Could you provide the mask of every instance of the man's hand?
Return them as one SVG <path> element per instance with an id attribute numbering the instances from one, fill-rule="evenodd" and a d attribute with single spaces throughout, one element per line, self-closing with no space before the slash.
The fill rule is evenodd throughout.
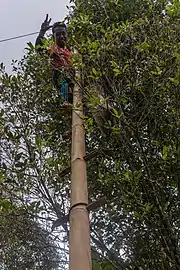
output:
<path id="1" fill-rule="evenodd" d="M 50 26 L 51 19 L 52 18 L 48 19 L 48 15 L 47 13 L 45 21 L 42 23 L 40 32 L 42 32 L 40 33 L 44 35 L 46 31 L 50 29 L 52 26 Z"/>

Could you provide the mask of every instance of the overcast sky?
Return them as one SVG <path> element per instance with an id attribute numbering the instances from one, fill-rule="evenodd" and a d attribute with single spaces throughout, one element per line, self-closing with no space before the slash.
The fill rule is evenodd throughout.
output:
<path id="1" fill-rule="evenodd" d="M 0 0 L 0 40 L 7 38 L 39 31 L 40 27 L 47 13 L 52 18 L 52 22 L 63 20 L 68 11 L 67 12 L 66 6 L 69 2 L 69 0 L 7 0 Z M 26 46 L 27 42 L 31 41 L 33 43 L 35 42 L 36 36 L 30 36 L 23 38 L 19 39 L 0 43 L 0 62 L 3 62 L 7 68 L 7 71 L 10 72 L 11 68 L 10 64 L 13 58 L 15 60 L 20 60 L 23 55 L 23 51 Z"/>

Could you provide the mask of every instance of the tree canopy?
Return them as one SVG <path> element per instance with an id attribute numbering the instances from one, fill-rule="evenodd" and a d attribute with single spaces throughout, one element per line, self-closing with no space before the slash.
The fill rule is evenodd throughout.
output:
<path id="1" fill-rule="evenodd" d="M 73 58 L 74 64 L 81 70 L 82 80 L 79 84 L 89 109 L 85 113 L 86 145 L 87 155 L 93 153 L 87 162 L 88 176 L 89 200 L 93 201 L 106 195 L 106 204 L 98 210 L 90 212 L 93 270 L 136 269 L 180 269 L 179 219 L 180 163 L 180 102 L 180 38 L 179 34 L 180 4 L 178 0 L 165 1 L 137 0 L 132 1 L 108 0 L 72 0 L 68 18 L 69 46 L 77 51 Z M 29 43 L 27 53 L 19 63 L 13 62 L 14 72 L 9 76 L 1 64 L 1 88 L 0 139 L 1 143 L 0 176 L 1 192 L 0 196 L 1 234 L 5 235 L 0 245 L 2 254 L 0 263 L 4 269 L 26 269 L 29 258 L 33 258 L 32 269 L 67 269 L 67 251 L 68 241 L 66 217 L 69 206 L 69 183 L 70 147 L 71 111 L 60 109 L 55 98 L 56 92 L 52 85 L 48 58 L 44 56 L 36 54 L 33 46 Z M 109 106 L 100 124 L 94 118 L 97 106 L 100 106 L 100 100 L 97 94 L 103 94 Z M 22 268 L 11 263 L 16 259 L 18 264 L 23 260 Z M 37 235 L 36 241 L 31 234 Z M 22 230 L 18 229 L 21 223 Z M 25 251 L 27 244 L 29 248 Z"/>

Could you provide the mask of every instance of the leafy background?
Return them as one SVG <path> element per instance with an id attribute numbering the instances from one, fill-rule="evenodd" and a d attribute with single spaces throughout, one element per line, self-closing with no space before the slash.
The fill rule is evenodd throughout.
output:
<path id="1" fill-rule="evenodd" d="M 165 1 L 137 0 L 132 1 L 108 0 L 95 1 L 71 0 L 67 18 L 69 35 L 69 47 L 76 50 L 73 64 L 81 70 L 82 78 L 80 85 L 87 107 L 84 121 L 86 132 L 86 148 L 87 154 L 94 152 L 93 158 L 87 161 L 88 173 L 89 201 L 93 201 L 106 195 L 106 204 L 98 210 L 90 212 L 93 270 L 136 269 L 180 269 L 179 227 L 180 155 L 179 139 L 180 135 L 180 86 L 180 45 L 179 29 L 180 13 L 180 4 L 177 0 Z M 44 56 L 36 54 L 32 44 L 28 44 L 26 56 L 19 62 L 13 61 L 14 72 L 10 75 L 6 73 L 5 67 L 1 64 L 0 89 L 1 93 L 0 132 L 1 149 L 0 162 L 0 183 L 1 187 L 0 198 L 0 233 L 1 237 L 0 248 L 0 269 L 66 269 L 68 264 L 68 250 L 67 217 L 69 205 L 69 192 L 70 176 L 67 169 L 70 164 L 70 143 L 71 112 L 58 107 L 56 100 L 56 90 L 52 87 L 49 60 Z M 108 106 L 105 111 L 97 94 L 104 95 Z M 45 46 L 51 41 L 45 40 Z"/>

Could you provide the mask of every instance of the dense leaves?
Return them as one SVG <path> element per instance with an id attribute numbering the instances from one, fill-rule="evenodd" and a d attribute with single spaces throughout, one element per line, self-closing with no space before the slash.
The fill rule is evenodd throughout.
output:
<path id="1" fill-rule="evenodd" d="M 52 239 L 48 236 L 48 232 L 42 229 L 34 222 L 27 217 L 25 213 L 20 213 L 11 214 L 1 217 L 1 225 L 0 229 L 1 243 L 0 247 L 1 249 L 1 253 L 0 261 L 1 269 L 37 269 L 58 269 L 59 263 L 61 258 L 56 251 L 56 245 L 54 244 Z"/>
<path id="2" fill-rule="evenodd" d="M 1 188 L 1 195 L 0 207 L 2 234 L 6 234 L 6 230 L 11 232 L 11 230 L 18 234 L 17 241 L 7 248 L 4 248 L 5 256 L 0 259 L 3 268 L 6 264 L 8 269 L 26 269 L 25 265 L 29 263 L 29 257 L 33 256 L 32 266 L 27 269 L 55 269 L 61 265 L 63 270 L 67 263 L 66 248 L 63 248 L 63 259 L 54 261 L 59 252 L 59 243 L 62 243 L 67 236 L 67 231 L 60 233 L 62 228 L 56 233 L 55 226 L 51 241 L 48 245 L 48 238 L 54 223 L 57 219 L 64 215 L 67 208 L 68 202 L 64 200 L 68 195 L 66 188 L 67 180 L 61 180 L 60 171 L 69 165 L 67 156 L 60 155 L 56 149 L 63 147 L 64 151 L 69 151 L 69 143 L 63 141 L 60 135 L 64 126 L 68 125 L 68 121 L 61 121 L 66 118 L 60 115 L 56 108 L 55 96 L 56 94 L 51 83 L 50 78 L 49 65 L 47 59 L 36 55 L 31 48 L 26 56 L 18 64 L 14 63 L 14 74 L 7 76 L 3 66 L 1 72 L 1 101 L 2 105 L 1 114 L 1 158 L 0 162 L 1 168 L 0 180 Z M 28 244 L 29 250 L 23 255 L 23 250 L 27 248 Z M 15 219 L 14 230 L 12 226 L 12 219 Z M 32 233 L 27 223 L 32 224 Z M 53 239 L 57 239 L 58 244 L 57 248 Z M 13 233 L 7 236 L 11 241 Z M 13 263 L 14 259 L 16 255 L 17 264 Z M 27 216 L 21 215 L 21 210 Z M 15 217 L 20 215 L 20 221 Z M 21 265 L 18 257 L 23 261 Z M 22 229 L 19 229 L 20 225 L 22 222 Z M 35 234 L 33 239 L 30 234 Z M 32 246 L 27 243 L 33 242 Z M 42 245 L 47 246 L 44 250 Z M 11 249 L 16 254 L 12 254 Z M 38 230 L 35 228 L 39 226 Z M 12 264 L 14 268 L 10 266 Z"/>
<path id="3" fill-rule="evenodd" d="M 145 269 L 178 269 L 180 264 L 179 257 L 179 173 L 179 100 L 180 96 L 179 57 L 179 14 L 180 6 L 178 1 L 167 2 L 163 1 L 93 1 L 89 2 L 79 1 L 72 1 L 76 4 L 70 21 L 71 41 L 76 47 L 83 60 L 82 70 L 85 78 L 85 92 L 97 91 L 104 94 L 108 98 L 111 106 L 113 100 L 113 114 L 118 122 L 110 122 L 111 128 L 111 138 L 102 139 L 99 145 L 110 150 L 110 154 L 101 160 L 97 165 L 96 183 L 92 183 L 92 194 L 99 191 L 108 196 L 109 200 L 114 200 L 112 209 L 108 211 L 107 219 L 102 218 L 104 214 L 95 215 L 92 226 L 105 242 L 106 247 L 111 245 L 112 254 L 119 254 L 111 259 L 116 262 L 119 256 L 123 259 L 125 264 L 117 265 L 118 269 L 128 267 L 132 264 Z"/>
<path id="4" fill-rule="evenodd" d="M 82 77 L 80 84 L 87 105 L 85 119 L 87 153 L 97 149 L 96 155 L 88 162 L 88 180 L 90 201 L 105 195 L 108 202 L 97 211 L 90 212 L 93 266 L 96 270 L 127 269 L 179 269 L 180 265 L 179 227 L 180 153 L 179 145 L 180 133 L 180 69 L 179 34 L 180 6 L 179 1 L 157 1 L 143 0 L 139 1 L 101 0 L 92 1 L 73 0 L 70 14 L 67 18 L 69 33 L 69 46 L 76 49 L 77 53 L 74 57 L 74 65 L 81 69 Z M 68 170 L 70 158 L 70 145 L 71 111 L 62 110 L 56 99 L 56 92 L 51 83 L 51 77 L 48 59 L 34 53 L 34 48 L 29 44 L 29 51 L 19 64 L 14 63 L 14 74 L 9 76 L 1 65 L 1 94 L 0 101 L 2 105 L 0 114 L 1 166 L 0 176 L 1 192 L 0 210 L 3 218 L 19 211 L 24 211 L 34 228 L 41 228 L 41 237 L 46 228 L 58 243 L 67 243 L 67 226 L 63 217 L 68 212 L 69 202 L 69 177 Z M 108 103 L 108 110 L 101 109 L 98 93 L 103 95 Z M 64 256 L 58 264 L 63 269 L 67 267 L 66 247 L 64 247 Z M 21 230 L 19 241 L 24 238 Z M 7 253 L 10 262 L 14 258 Z M 2 222 L 2 231 L 7 232 Z M 24 246 L 20 244 L 19 251 L 23 250 Z M 28 241 L 34 241 L 27 234 Z M 40 260 L 43 252 L 37 255 Z M 7 225 L 11 227 L 10 218 Z"/>

